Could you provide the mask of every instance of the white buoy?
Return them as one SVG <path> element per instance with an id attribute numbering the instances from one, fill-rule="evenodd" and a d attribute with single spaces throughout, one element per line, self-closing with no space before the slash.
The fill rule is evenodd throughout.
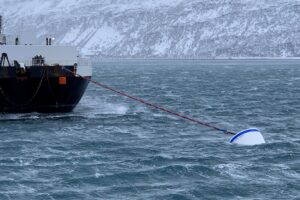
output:
<path id="1" fill-rule="evenodd" d="M 263 135 L 262 135 L 258 129 L 253 128 L 251 129 L 247 129 L 240 132 L 235 135 L 231 138 L 230 143 L 233 143 L 241 145 L 253 145 L 264 144 L 265 142 Z"/>

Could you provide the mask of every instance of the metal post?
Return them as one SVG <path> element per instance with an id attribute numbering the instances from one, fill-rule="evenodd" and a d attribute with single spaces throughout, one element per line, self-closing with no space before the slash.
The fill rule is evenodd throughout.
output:
<path id="1" fill-rule="evenodd" d="M 0 14 L 0 34 L 2 34 L 2 16 Z"/>

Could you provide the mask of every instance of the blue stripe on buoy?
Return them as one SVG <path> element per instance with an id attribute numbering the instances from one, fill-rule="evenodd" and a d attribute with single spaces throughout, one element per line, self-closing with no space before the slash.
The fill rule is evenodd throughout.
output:
<path id="1" fill-rule="evenodd" d="M 237 138 L 244 134 L 251 132 L 258 132 L 258 129 L 248 129 L 246 130 L 245 130 L 236 134 L 230 141 L 230 143 L 234 142 Z"/>

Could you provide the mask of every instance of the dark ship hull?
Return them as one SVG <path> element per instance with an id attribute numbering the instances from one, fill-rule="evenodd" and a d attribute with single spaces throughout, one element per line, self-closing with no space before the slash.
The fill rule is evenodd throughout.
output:
<path id="1" fill-rule="evenodd" d="M 24 68 L 12 67 L 0 67 L 0 112 L 3 113 L 37 112 L 43 112 L 47 113 L 52 112 L 69 112 L 73 110 L 80 100 L 84 93 L 89 81 L 79 76 L 75 76 L 76 66 L 33 66 Z"/>

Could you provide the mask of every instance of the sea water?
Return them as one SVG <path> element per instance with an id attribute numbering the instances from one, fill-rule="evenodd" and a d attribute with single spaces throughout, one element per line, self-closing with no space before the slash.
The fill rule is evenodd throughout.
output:
<path id="1" fill-rule="evenodd" d="M 251 127 L 260 129 L 266 140 L 266 144 L 254 146 L 242 146 L 229 144 L 230 136 L 161 112 L 91 84 L 74 112 L 62 114 L 0 114 L 0 199 L 39 199 L 43 200 L 64 199 L 114 199 L 118 200 L 155 199 L 300 199 L 300 60 L 294 60 L 105 60 L 94 64 L 94 72 L 93 79 L 137 97 L 221 128 L 236 132 Z"/>

